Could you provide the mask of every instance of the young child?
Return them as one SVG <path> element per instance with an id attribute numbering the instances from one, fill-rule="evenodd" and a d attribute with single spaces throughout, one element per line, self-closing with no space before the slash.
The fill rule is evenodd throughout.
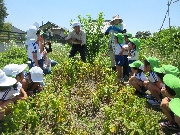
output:
<path id="1" fill-rule="evenodd" d="M 115 57 L 115 53 L 114 55 L 115 51 L 116 43 L 115 44 L 114 35 L 116 33 L 125 33 L 126 31 L 125 25 L 122 24 L 123 20 L 118 16 L 120 15 L 116 15 L 111 18 L 113 18 L 110 22 L 111 26 L 106 30 L 105 35 L 111 34 L 110 35 L 110 42 L 108 48 L 108 52 L 107 52 L 110 56 L 112 70 L 116 71 L 114 70 L 116 70 Z"/>
<path id="2" fill-rule="evenodd" d="M 41 56 L 39 45 L 36 43 L 37 39 L 37 34 L 36 36 L 37 30 L 38 30 L 36 26 L 30 26 L 28 30 L 27 31 L 27 36 L 26 34 L 27 39 L 26 43 L 28 46 L 28 58 L 30 62 L 30 68 L 36 66 L 38 66 L 42 68 L 43 70 L 43 65 L 42 54 Z"/>
<path id="3" fill-rule="evenodd" d="M 144 66 L 144 72 L 148 72 L 148 77 L 149 81 L 144 81 L 144 87 L 150 91 L 152 95 L 151 97 L 150 95 L 145 96 L 147 97 L 146 98 L 152 97 L 153 96 L 156 99 L 154 100 L 148 100 L 149 103 L 153 105 L 159 105 L 161 101 L 160 92 L 161 94 L 160 85 L 159 87 L 158 77 L 156 73 L 155 73 L 153 69 L 155 68 L 153 67 L 159 67 L 159 59 L 158 59 L 155 57 L 148 57 L 148 59 L 145 55 Z"/>
<path id="4" fill-rule="evenodd" d="M 114 34 L 115 36 L 115 41 L 116 45 L 115 52 L 116 69 L 118 73 L 117 78 L 121 80 L 120 81 L 123 83 L 124 82 L 123 73 L 122 67 L 124 63 L 124 58 L 123 53 L 125 50 L 124 46 L 123 48 L 124 35 L 120 33 L 116 34 Z"/>
<path id="5" fill-rule="evenodd" d="M 6 76 L 6 75 L 1 69 L 0 71 L 0 120 L 2 120 L 4 116 L 5 115 L 9 114 L 11 110 L 11 107 L 10 109 L 9 104 L 13 104 L 14 103 L 11 99 L 15 97 L 15 96 L 19 94 L 19 92 L 13 89 L 12 88 L 11 86 L 16 83 L 16 79 L 11 77 Z M 6 109 L 5 110 L 5 111 L 2 110 Z"/>
<path id="6" fill-rule="evenodd" d="M 27 98 L 27 94 L 26 93 L 22 87 L 21 81 L 22 81 L 24 77 L 24 72 L 22 72 L 26 69 L 27 65 L 28 64 L 20 64 L 22 65 L 14 64 L 8 64 L 10 65 L 6 65 L 3 70 L 3 73 L 4 71 L 6 75 L 9 76 L 14 77 L 16 79 L 16 83 L 13 84 L 13 88 L 19 92 L 20 94 L 16 96 L 16 97 L 12 99 L 14 102 L 18 102 L 16 101 L 20 99 L 25 100 Z"/>
<path id="7" fill-rule="evenodd" d="M 158 77 L 158 81 L 160 85 L 160 88 L 164 87 L 163 78 L 165 74 L 171 74 L 177 76 L 178 76 L 178 75 L 180 72 L 178 68 L 174 66 L 170 65 L 161 65 L 163 66 L 159 68 L 155 67 L 154 70 L 155 74 L 156 73 Z M 164 91 L 161 90 L 161 93 L 164 98 L 165 96 L 165 95 Z"/>
<path id="8" fill-rule="evenodd" d="M 163 122 L 159 123 L 160 126 L 164 128 L 175 129 L 175 130 L 180 128 L 179 127 L 175 122 L 174 115 L 172 111 L 171 109 L 170 111 L 169 104 L 173 98 L 179 98 L 180 96 L 180 79 L 177 77 L 171 74 L 167 74 L 163 77 L 163 81 L 165 85 L 166 86 L 161 88 L 164 89 L 166 97 L 166 98 L 163 99 L 162 102 L 164 105 L 164 107 L 162 109 L 163 112 L 166 116 L 169 121 L 165 122 Z"/>
<path id="9" fill-rule="evenodd" d="M 26 92 L 27 92 L 29 96 L 31 96 L 35 93 L 40 92 L 42 90 L 42 86 L 39 84 L 43 82 L 43 71 L 40 67 L 34 66 L 36 67 L 32 67 L 29 71 L 29 73 L 27 73 L 26 77 L 23 79 L 21 83 L 22 83 L 22 86 Z"/>
<path id="10" fill-rule="evenodd" d="M 44 59 L 43 64 L 43 72 L 46 76 L 46 74 L 51 74 L 51 60 L 52 59 L 48 58 L 47 53 L 45 50 L 43 53 L 43 61 Z"/>
<path id="11" fill-rule="evenodd" d="M 128 58 L 128 51 L 129 41 L 130 43 L 129 38 L 132 38 L 132 34 L 128 32 L 127 33 L 123 33 L 125 42 L 124 47 L 125 47 L 125 51 L 123 53 L 124 59 L 123 72 L 123 76 L 126 82 L 127 80 L 128 82 L 129 76 L 129 64 L 127 56 Z"/>
<path id="12" fill-rule="evenodd" d="M 144 93 L 145 93 L 147 89 L 143 86 L 143 82 L 146 81 L 148 81 L 148 78 L 144 75 L 143 70 L 143 63 L 140 61 L 138 60 L 128 65 L 132 68 L 131 69 L 134 74 L 129 80 L 129 83 L 138 91 L 140 95 L 144 95 Z"/>
<path id="13" fill-rule="evenodd" d="M 180 98 L 175 98 L 171 100 L 169 104 L 170 111 L 171 110 L 174 114 L 174 118 L 175 122 L 179 125 L 177 126 L 180 127 Z M 179 130 L 176 134 L 175 132 L 175 135 L 180 135 L 180 128 Z"/>
<path id="14" fill-rule="evenodd" d="M 140 41 L 136 38 L 129 38 L 130 44 L 129 42 L 128 53 L 128 63 L 130 64 L 137 60 L 138 60 L 138 48 L 140 44 Z M 129 69 L 129 73 L 131 77 L 133 73 L 132 72 L 130 66 Z"/>

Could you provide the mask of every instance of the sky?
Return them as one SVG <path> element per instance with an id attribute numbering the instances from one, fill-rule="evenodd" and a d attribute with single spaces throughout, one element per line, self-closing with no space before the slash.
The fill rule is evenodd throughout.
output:
<path id="1" fill-rule="evenodd" d="M 150 31 L 151 33 L 159 31 L 168 8 L 168 0 L 4 0 L 7 10 L 8 16 L 5 20 L 5 22 L 10 22 L 14 26 L 26 32 L 29 26 L 33 25 L 34 22 L 38 22 L 40 25 L 48 21 L 52 22 L 62 27 L 69 29 L 71 29 L 70 22 L 71 19 L 75 19 L 77 22 L 77 16 L 80 15 L 85 18 L 87 14 L 90 14 L 93 19 L 96 19 L 99 13 L 103 12 L 105 20 L 111 20 L 114 15 L 118 14 L 123 19 L 123 23 L 126 25 L 127 31 L 135 35 L 137 31 Z M 169 28 L 169 18 L 170 16 L 170 22 L 171 26 L 180 26 L 180 0 L 172 0 L 172 2 L 177 1 L 170 6 L 169 11 L 169 16 L 165 20 L 163 28 Z"/>

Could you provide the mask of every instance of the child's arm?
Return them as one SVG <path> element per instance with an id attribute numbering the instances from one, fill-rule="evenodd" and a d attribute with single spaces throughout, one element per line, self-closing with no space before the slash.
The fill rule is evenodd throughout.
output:
<path id="1" fill-rule="evenodd" d="M 26 99 L 27 98 L 27 94 L 22 87 L 20 90 L 20 95 L 22 100 Z"/>
<path id="2" fill-rule="evenodd" d="M 119 55 L 123 55 L 123 52 L 126 50 L 125 47 L 122 46 L 122 49 Z"/>

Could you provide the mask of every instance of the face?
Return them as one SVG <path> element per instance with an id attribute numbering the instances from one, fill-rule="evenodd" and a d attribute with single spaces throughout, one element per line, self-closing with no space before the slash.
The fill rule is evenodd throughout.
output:
<path id="1" fill-rule="evenodd" d="M 75 26 L 74 28 L 75 32 L 79 32 L 80 30 L 80 26 Z"/>
<path id="2" fill-rule="evenodd" d="M 149 72 L 151 70 L 150 65 L 148 65 L 146 66 L 145 64 L 144 68 L 144 72 Z"/>
<path id="3" fill-rule="evenodd" d="M 128 46 L 129 49 L 133 49 L 133 46 L 131 42 L 130 42 Z"/>
<path id="4" fill-rule="evenodd" d="M 137 74 L 137 70 L 135 70 L 132 68 L 131 67 L 131 71 L 136 74 Z"/>
<path id="5" fill-rule="evenodd" d="M 18 74 L 16 78 L 18 80 L 16 81 L 20 81 L 24 79 L 24 72 L 22 72 Z"/>
<path id="6" fill-rule="evenodd" d="M 121 20 L 117 19 L 112 22 L 116 25 L 120 23 L 120 21 Z"/>
<path id="7" fill-rule="evenodd" d="M 125 42 L 128 43 L 129 41 L 128 37 L 126 35 L 125 37 Z"/>

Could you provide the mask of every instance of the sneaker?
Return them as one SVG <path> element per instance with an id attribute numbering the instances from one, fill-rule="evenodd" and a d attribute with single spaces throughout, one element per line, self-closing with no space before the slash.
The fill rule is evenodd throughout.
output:
<path id="1" fill-rule="evenodd" d="M 124 78 L 120 78 L 120 82 L 123 83 L 124 83 Z"/>
<path id="2" fill-rule="evenodd" d="M 161 101 L 162 100 L 147 100 L 148 103 L 152 105 L 160 105 Z"/>
<path id="3" fill-rule="evenodd" d="M 159 125 L 163 128 L 167 128 L 171 130 L 178 130 L 179 132 L 180 129 L 178 125 L 169 121 L 165 121 L 167 122 L 160 122 Z"/>
<path id="4" fill-rule="evenodd" d="M 154 99 L 153 95 L 151 94 L 147 95 L 146 94 L 145 98 L 150 99 Z"/>

